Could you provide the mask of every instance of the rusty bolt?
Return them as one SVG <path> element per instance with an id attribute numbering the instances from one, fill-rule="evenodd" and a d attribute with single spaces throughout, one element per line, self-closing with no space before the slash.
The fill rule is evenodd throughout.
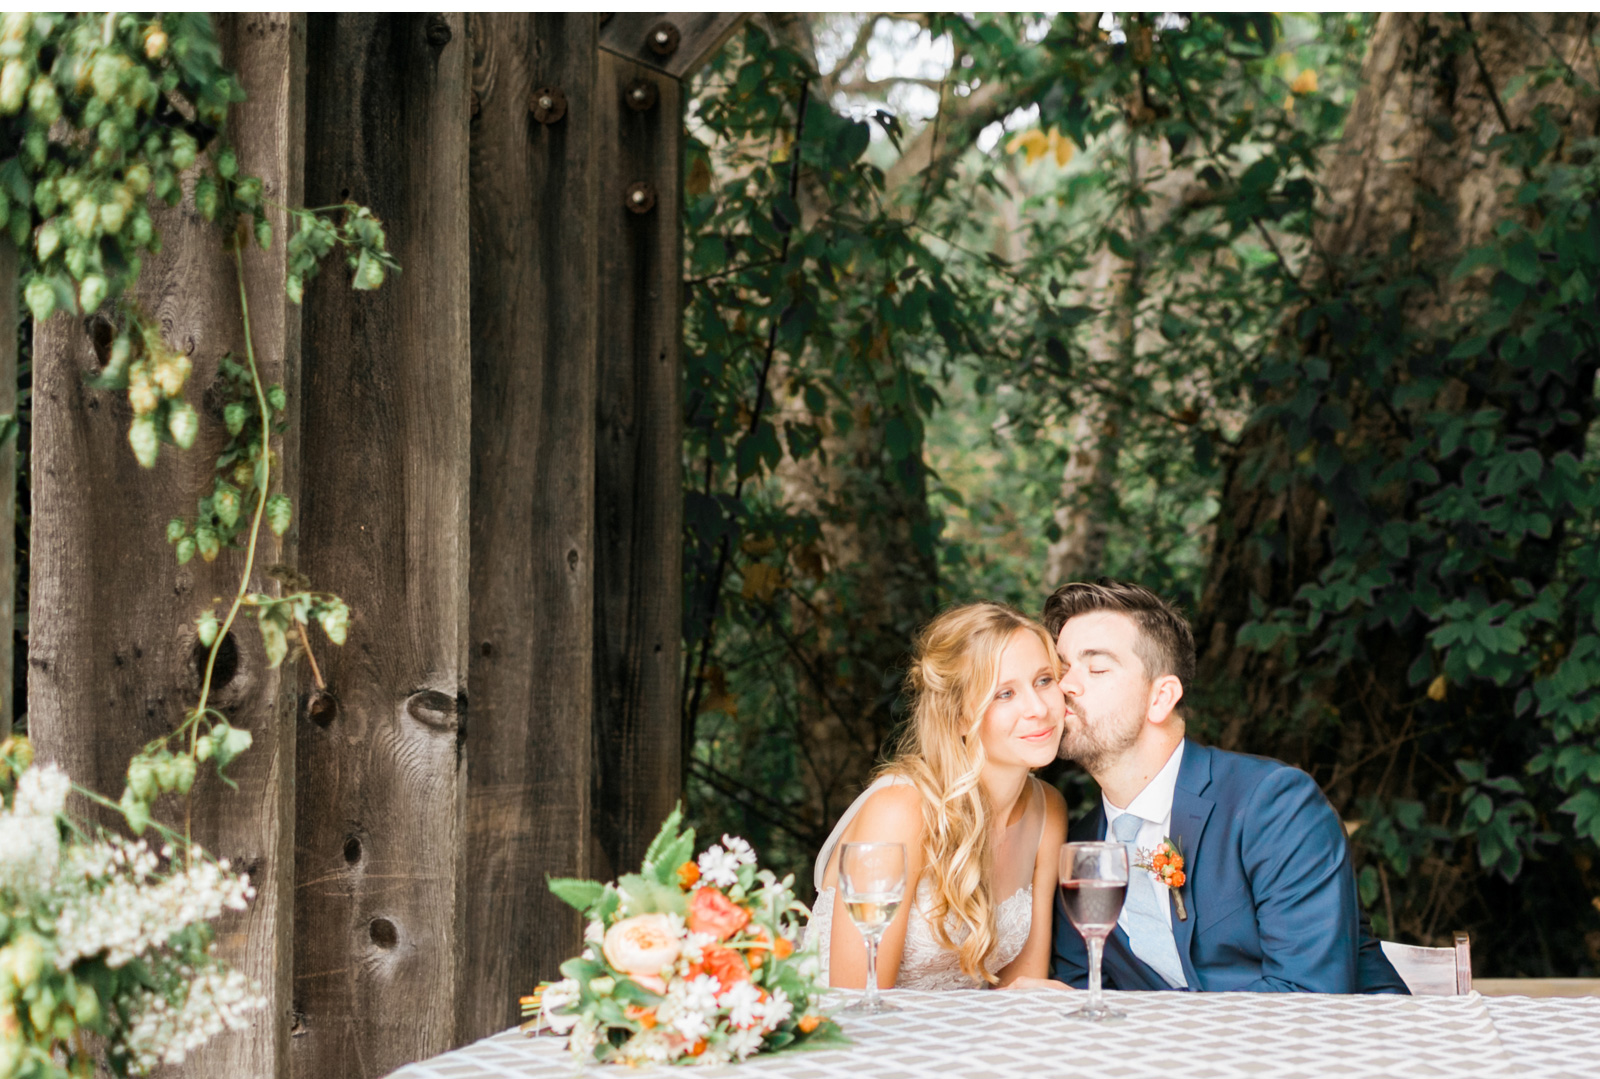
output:
<path id="1" fill-rule="evenodd" d="M 644 112 L 654 107 L 658 99 L 658 89 L 654 83 L 646 79 L 640 78 L 631 81 L 624 90 L 624 99 L 627 106 L 635 111 Z"/>
<path id="2" fill-rule="evenodd" d="M 637 214 L 643 214 L 649 212 L 656 204 L 656 191 L 650 183 L 641 181 L 628 186 L 625 197 L 625 204 L 628 210 Z"/>
<path id="3" fill-rule="evenodd" d="M 663 21 L 650 30 L 647 40 L 648 46 L 652 52 L 663 57 L 669 56 L 677 50 L 680 42 L 680 33 L 677 27 L 669 22 Z"/>
<path id="4" fill-rule="evenodd" d="M 529 99 L 529 108 L 536 120 L 543 124 L 552 124 L 561 120 L 565 115 L 567 103 L 564 93 L 557 87 L 542 87 L 533 91 Z"/>
<path id="5" fill-rule="evenodd" d="M 435 13 L 428 18 L 426 28 L 426 39 L 433 48 L 442 48 L 450 42 L 453 36 L 452 31 L 444 15 Z"/>

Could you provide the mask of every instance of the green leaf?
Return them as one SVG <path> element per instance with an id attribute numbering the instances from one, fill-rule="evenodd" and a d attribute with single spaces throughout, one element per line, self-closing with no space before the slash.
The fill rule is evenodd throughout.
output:
<path id="1" fill-rule="evenodd" d="M 559 899 L 578 910 L 586 913 L 599 902 L 606 886 L 598 882 L 573 878 L 546 878 L 550 892 Z"/>
<path id="2" fill-rule="evenodd" d="M 269 669 L 274 669 L 280 666 L 287 654 L 287 637 L 283 626 L 272 616 L 270 608 L 263 608 L 258 619 L 259 625 Z"/>

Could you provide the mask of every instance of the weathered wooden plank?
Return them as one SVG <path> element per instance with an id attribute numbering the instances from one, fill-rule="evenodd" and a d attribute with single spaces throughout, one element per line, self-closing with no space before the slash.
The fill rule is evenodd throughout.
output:
<path id="1" fill-rule="evenodd" d="M 78 781 L 116 798 L 129 757 L 151 738 L 173 728 L 196 698 L 199 676 L 193 618 L 214 596 L 232 596 L 242 561 L 235 554 L 178 568 L 162 532 L 166 518 L 192 512 L 196 496 L 210 488 L 214 461 L 227 437 L 220 421 L 207 419 L 193 451 L 166 450 L 153 473 L 139 469 L 125 440 L 130 414 L 124 393 L 90 390 L 84 381 L 100 364 L 91 334 L 109 341 L 109 322 L 58 315 L 34 332 L 33 522 L 29 700 L 30 728 L 44 757 L 62 763 Z M 293 698 L 293 673 L 268 671 L 254 629 L 240 628 L 233 662 L 221 664 L 211 703 L 254 734 L 254 747 L 230 769 L 237 793 L 212 778 L 197 784 L 193 807 L 194 835 L 206 848 L 248 869 L 259 892 L 249 911 L 219 924 L 222 953 L 262 984 L 270 1009 L 245 1033 L 221 1039 L 190 1060 L 188 1074 L 282 1075 L 287 1011 L 288 847 L 292 818 L 293 725 L 282 721 Z M 195 363 L 187 396 L 203 402 L 221 354 L 244 349 L 235 267 L 212 227 L 186 207 L 158 214 L 164 253 L 146 262 L 138 300 Z M 224 51 L 250 97 L 232 117 L 232 134 L 243 167 L 261 176 L 274 203 L 298 202 L 303 109 L 302 22 L 298 16 L 251 14 L 218 19 Z M 299 315 L 283 296 L 283 247 L 247 255 L 247 281 L 263 379 L 297 389 Z M 290 494 L 295 490 L 296 449 L 292 442 L 278 447 Z M 182 822 L 186 808 L 173 798 L 157 806 L 158 816 Z M 269 538 L 258 568 L 288 555 Z M 251 588 L 273 594 L 278 586 L 258 571 Z M 281 211 L 273 211 L 280 238 L 285 224 Z"/>
<path id="2" fill-rule="evenodd" d="M 375 293 L 352 292 L 346 269 L 333 264 L 307 288 L 304 345 L 302 569 L 316 586 L 343 595 L 354 611 L 348 645 L 325 653 L 327 693 L 309 693 L 298 725 L 293 1072 L 304 1079 L 377 1076 L 454 1044 L 466 696 L 468 430 L 470 422 L 467 207 L 468 43 L 459 15 L 341 14 L 308 17 L 306 193 L 313 206 L 351 199 L 374 209 L 404 270 Z"/>
<path id="3" fill-rule="evenodd" d="M 577 915 L 547 893 L 544 877 L 585 873 L 591 787 L 591 723 L 596 274 L 594 238 L 596 17 L 559 13 L 473 17 L 475 113 L 472 142 L 472 331 L 473 389 L 472 640 L 473 730 L 469 763 L 468 860 L 463 975 L 458 1000 L 458 1033 L 464 1041 L 503 1028 L 516 1018 L 516 999 L 577 951 L 581 929 Z M 535 90 L 557 90 L 565 111 L 540 107 Z"/>
<path id="4" fill-rule="evenodd" d="M 15 718 L 13 687 L 15 674 L 13 645 L 17 578 L 15 570 L 16 484 L 17 441 L 11 436 L 0 447 L 0 738 L 8 736 Z M 17 408 L 18 344 L 18 282 L 16 277 L 17 253 L 9 244 L 0 244 L 0 414 L 15 417 Z"/>
<path id="5" fill-rule="evenodd" d="M 738 28 L 745 18 L 744 13 L 632 13 L 616 12 L 606 18 L 600 38 L 601 47 L 610 52 L 679 79 L 688 77 L 716 52 Z"/>
<path id="6" fill-rule="evenodd" d="M 601 304 L 596 446 L 595 675 L 596 804 L 594 811 L 595 873 L 604 878 L 635 870 L 657 828 L 679 796 L 682 747 L 680 716 L 682 529 L 680 366 L 681 264 L 681 89 L 677 79 L 602 50 L 599 63 L 596 143 L 603 155 L 596 222 Z"/>

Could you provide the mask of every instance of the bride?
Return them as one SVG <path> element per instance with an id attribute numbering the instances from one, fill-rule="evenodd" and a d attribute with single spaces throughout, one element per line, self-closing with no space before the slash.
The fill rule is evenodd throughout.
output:
<path id="1" fill-rule="evenodd" d="M 929 990 L 1008 985 L 1020 977 L 1045 978 L 1050 955 L 1051 911 L 1057 879 L 1057 853 L 1066 836 L 1066 808 L 1060 793 L 1029 774 L 1057 758 L 1065 707 L 1055 650 L 1045 628 L 1012 608 L 996 603 L 975 603 L 940 614 L 920 635 L 906 683 L 913 715 L 904 747 L 845 813 L 821 850 L 816 865 L 817 898 L 807 935 L 819 938 L 823 981 L 859 989 L 866 980 L 865 944 L 847 916 L 834 919 L 839 845 L 846 842 L 901 842 L 907 850 L 907 880 L 914 883 L 915 902 L 903 904 L 881 940 L 877 969 L 880 986 Z"/>

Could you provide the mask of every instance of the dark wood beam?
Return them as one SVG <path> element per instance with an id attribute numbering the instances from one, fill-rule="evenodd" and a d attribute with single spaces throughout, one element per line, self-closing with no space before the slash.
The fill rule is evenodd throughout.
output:
<path id="1" fill-rule="evenodd" d="M 744 13 L 619 13 L 606 16 L 600 32 L 600 48 L 680 80 L 690 76 L 714 54 L 738 28 L 746 17 Z"/>

